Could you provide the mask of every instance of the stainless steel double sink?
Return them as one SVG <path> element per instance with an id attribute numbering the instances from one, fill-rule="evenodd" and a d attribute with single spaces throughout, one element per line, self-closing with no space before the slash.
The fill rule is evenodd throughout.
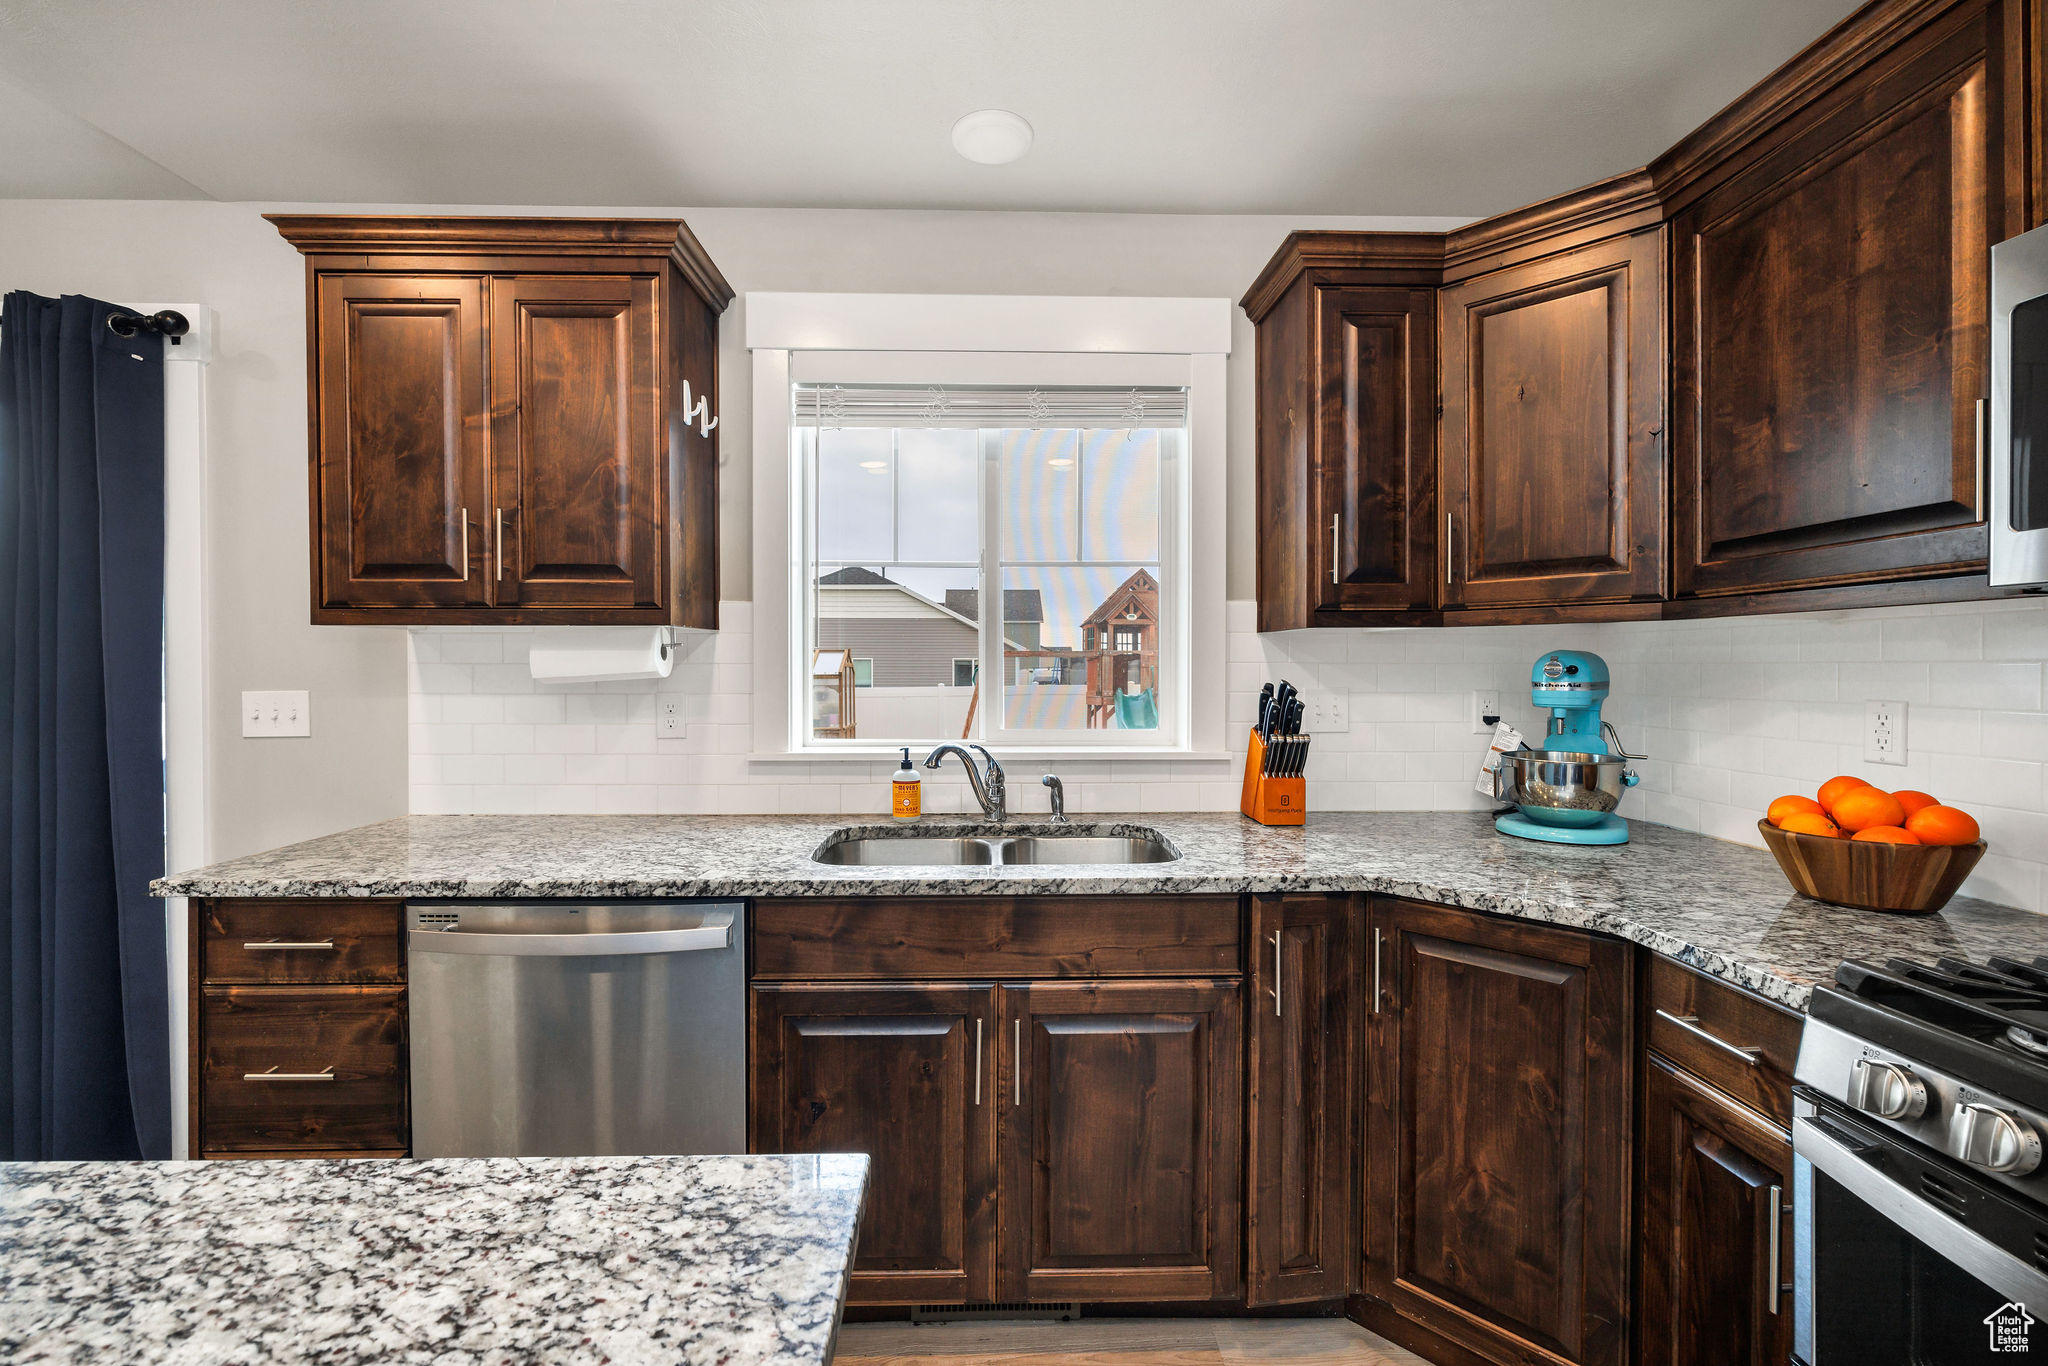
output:
<path id="1" fill-rule="evenodd" d="M 834 833 L 812 856 L 815 862 L 837 865 L 889 866 L 1056 865 L 1108 865 L 1162 863 L 1179 859 L 1179 852 L 1154 831 L 1136 835 L 1107 835 L 1083 831 L 1010 835 L 984 834 L 953 836 L 856 834 L 846 831 Z"/>

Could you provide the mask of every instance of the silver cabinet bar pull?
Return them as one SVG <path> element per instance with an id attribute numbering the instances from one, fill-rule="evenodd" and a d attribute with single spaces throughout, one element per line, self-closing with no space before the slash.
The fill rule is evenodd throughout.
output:
<path id="1" fill-rule="evenodd" d="M 1274 1014 L 1276 1018 L 1282 1018 L 1282 931 L 1276 930 L 1271 938 L 1275 952 L 1274 963 L 1274 983 L 1271 993 L 1274 1000 Z"/>
<path id="2" fill-rule="evenodd" d="M 332 951 L 336 946 L 332 939 L 319 941 L 284 941 L 280 940 L 245 942 L 242 946 L 245 951 L 315 951 L 319 950 Z"/>
<path id="3" fill-rule="evenodd" d="M 975 1033 L 976 1037 L 973 1082 L 974 1096 L 974 1103 L 977 1107 L 982 1104 L 981 1086 L 983 1043 L 983 1022 L 978 1016 L 975 1022 Z"/>
<path id="4" fill-rule="evenodd" d="M 1453 580 L 1452 532 L 1453 520 L 1453 512 L 1447 507 L 1444 514 L 1444 531 L 1442 555 L 1444 568 L 1444 582 L 1448 586 Z"/>
<path id="5" fill-rule="evenodd" d="M 498 506 L 495 510 L 495 577 L 502 580 L 504 573 L 504 509 Z"/>
<path id="6" fill-rule="evenodd" d="M 1013 1040 L 1013 1057 L 1012 1061 L 1014 1094 L 1013 1102 L 1015 1106 L 1021 1107 L 1022 1093 L 1022 1077 L 1023 1058 L 1021 1042 L 1021 1015 L 1014 1020 Z"/>
<path id="7" fill-rule="evenodd" d="M 1381 962 L 1382 958 L 1381 952 L 1383 933 L 1377 926 L 1374 930 L 1373 975 L 1373 1013 L 1380 1013 L 1382 992 Z"/>
<path id="8" fill-rule="evenodd" d="M 1748 1064 L 1753 1066 L 1760 1065 L 1761 1046 L 1740 1046 L 1729 1043 L 1701 1027 L 1696 1016 L 1679 1016 L 1660 1008 L 1654 1012 L 1657 1016 L 1695 1036 L 1700 1039 L 1742 1059 Z"/>
<path id="9" fill-rule="evenodd" d="M 1770 1221 L 1768 1235 L 1769 1312 L 1775 1316 L 1780 1313 L 1781 1258 L 1782 1186 L 1772 1185 L 1769 1189 L 1769 1205 Z"/>
<path id="10" fill-rule="evenodd" d="M 332 1082 L 336 1080 L 331 1064 L 326 1070 L 315 1073 L 290 1073 L 282 1072 L 275 1066 L 262 1072 L 243 1074 L 244 1082 L 278 1082 L 287 1083 Z"/>
<path id="11" fill-rule="evenodd" d="M 463 567 L 462 579 L 465 583 L 469 580 L 471 572 L 470 555 L 468 542 L 469 526 L 466 507 L 459 509 L 460 523 L 460 550 Z"/>
<path id="12" fill-rule="evenodd" d="M 1332 542 L 1330 576 L 1332 584 L 1340 583 L 1338 564 L 1340 551 L 1340 536 L 1339 531 L 1341 519 L 1341 512 L 1333 514 L 1332 525 Z"/>

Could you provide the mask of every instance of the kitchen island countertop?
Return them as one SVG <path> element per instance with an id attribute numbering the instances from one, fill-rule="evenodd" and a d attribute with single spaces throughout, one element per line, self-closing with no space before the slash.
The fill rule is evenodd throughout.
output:
<path id="1" fill-rule="evenodd" d="M 1483 813 L 1415 812 L 1311 814 L 1303 827 L 1264 827 L 1231 812 L 1076 818 L 1069 831 L 1159 831 L 1181 852 L 1177 860 L 1158 864 L 934 867 L 817 864 L 810 856 L 837 829 L 906 833 L 874 818 L 819 816 L 415 816 L 390 820 L 164 879 L 152 886 L 156 895 L 313 898 L 742 897 L 1132 894 L 1365 891 L 1412 898 L 1615 934 L 1798 1010 L 1842 959 L 2048 954 L 2048 917 L 1961 897 L 1931 917 L 1883 915 L 1812 902 L 1793 893 L 1767 851 L 1639 821 L 1627 845 L 1600 847 L 1542 844 L 1499 835 Z M 956 817 L 925 817 L 915 834 L 990 833 L 989 825 Z M 1014 818 L 1001 827 L 1006 835 L 1057 831 L 1042 818 Z"/>
<path id="2" fill-rule="evenodd" d="M 859 1155 L 185 1162 L 0 1163 L 0 1359 L 13 1363 L 123 1363 L 128 1366 L 396 1363 L 479 1366 L 507 1361 L 631 1365 L 822 1366 L 829 1361 L 867 1177 L 868 1158 Z"/>

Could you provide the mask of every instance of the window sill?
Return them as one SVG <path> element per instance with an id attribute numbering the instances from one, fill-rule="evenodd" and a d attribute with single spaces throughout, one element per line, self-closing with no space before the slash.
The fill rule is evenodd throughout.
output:
<path id="1" fill-rule="evenodd" d="M 1198 751 L 1119 747 L 1015 747 L 990 748 L 999 761 L 1024 760 L 1143 760 L 1163 762 L 1211 763 L 1237 760 L 1241 755 L 1226 751 Z M 888 760 L 900 760 L 902 744 L 826 751 L 758 752 L 745 756 L 750 763 L 800 763 L 809 764 L 839 762 L 868 764 Z M 912 742 L 909 746 L 914 754 L 922 750 L 928 753 L 928 742 Z M 943 741 L 935 743 L 972 744 L 965 741 Z"/>

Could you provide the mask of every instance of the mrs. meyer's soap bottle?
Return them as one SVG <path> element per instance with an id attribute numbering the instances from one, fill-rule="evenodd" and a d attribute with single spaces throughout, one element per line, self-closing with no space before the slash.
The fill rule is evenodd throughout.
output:
<path id="1" fill-rule="evenodd" d="M 892 815 L 897 819 L 910 820 L 921 816 L 921 775 L 913 768 L 908 748 L 903 747 L 901 767 L 892 775 L 891 790 Z"/>

